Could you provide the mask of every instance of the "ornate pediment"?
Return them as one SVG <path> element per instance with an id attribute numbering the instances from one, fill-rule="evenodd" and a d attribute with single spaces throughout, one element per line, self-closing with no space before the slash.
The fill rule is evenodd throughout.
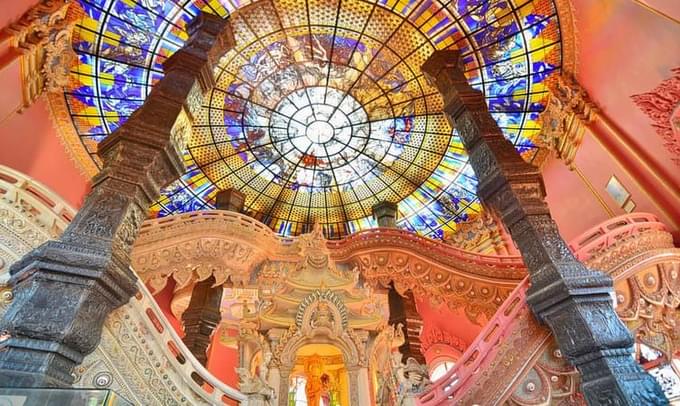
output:
<path id="1" fill-rule="evenodd" d="M 296 326 L 304 332 L 310 332 L 315 329 L 324 328 L 329 329 L 333 332 L 337 333 L 339 329 L 346 329 L 348 326 L 348 312 L 345 305 L 338 295 L 329 290 L 317 290 L 303 300 L 300 304 L 295 318 Z"/>

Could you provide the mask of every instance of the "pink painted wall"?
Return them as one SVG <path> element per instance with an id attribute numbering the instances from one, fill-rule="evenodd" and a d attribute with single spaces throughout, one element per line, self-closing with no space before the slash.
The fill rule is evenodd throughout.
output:
<path id="1" fill-rule="evenodd" d="M 171 325 L 181 338 L 184 336 L 184 333 L 181 321 L 176 318 L 172 312 L 170 306 L 173 296 L 173 291 L 175 286 L 175 282 L 172 278 L 168 278 L 168 282 L 165 288 L 158 293 L 153 296 L 165 316 Z"/>
<path id="2" fill-rule="evenodd" d="M 13 0 L 9 1 L 2 1 L 2 11 L 0 14 L 0 27 L 4 27 L 10 23 L 15 21 L 19 19 L 23 14 L 26 11 L 33 5 L 39 2 L 35 0 Z"/>
<path id="3" fill-rule="evenodd" d="M 239 364 L 239 357 L 237 349 L 228 347 L 220 343 L 220 338 L 218 332 L 216 331 L 212 338 L 212 342 L 208 352 L 208 360 L 207 369 L 216 377 L 228 385 L 237 388 L 238 386 L 238 378 L 235 369 Z"/>
<path id="4" fill-rule="evenodd" d="M 543 172 L 547 195 L 546 199 L 554 219 L 557 223 L 561 234 L 568 242 L 590 228 L 610 218 L 595 196 L 575 172 L 571 171 L 560 161 L 552 158 L 544 167 Z M 591 134 L 587 133 L 574 161 L 576 166 L 589 181 L 611 211 L 617 216 L 625 213 L 610 196 L 606 191 L 605 187 L 611 176 L 615 175 L 631 194 L 632 199 L 636 204 L 635 212 L 646 212 L 654 214 L 673 230 L 673 221 L 663 212 L 658 204 L 640 188 L 635 179 L 631 178 L 623 168 L 617 164 L 604 147 L 597 142 Z"/>
<path id="5" fill-rule="evenodd" d="M 79 208 L 85 195 L 89 189 L 89 180 L 84 177 L 76 167 L 74 162 L 69 158 L 50 120 L 46 102 L 41 99 L 23 113 L 10 116 L 0 127 L 0 163 L 17 170 L 43 183 L 65 199 L 72 206 Z"/>
<path id="6" fill-rule="evenodd" d="M 671 167 L 670 154 L 663 145 L 661 137 L 656 133 L 649 118 L 633 103 L 631 96 L 651 91 L 670 75 L 670 69 L 680 66 L 680 25 L 646 10 L 632 0 L 574 0 L 574 7 L 578 39 L 579 62 L 577 78 L 603 112 L 636 141 L 637 147 L 644 150 L 662 165 L 667 167 L 676 184 L 680 186 L 680 167 Z M 649 3 L 676 15 L 680 15 L 680 1 L 645 0 Z"/>
<path id="7" fill-rule="evenodd" d="M 438 306 L 433 306 L 428 299 L 418 298 L 416 302 L 418 312 L 421 316 L 423 321 L 423 335 L 432 329 L 436 329 L 458 337 L 468 344 L 472 343 L 481 330 L 482 326 L 473 323 L 467 318 L 462 309 L 455 311 L 449 309 L 447 305 Z"/>

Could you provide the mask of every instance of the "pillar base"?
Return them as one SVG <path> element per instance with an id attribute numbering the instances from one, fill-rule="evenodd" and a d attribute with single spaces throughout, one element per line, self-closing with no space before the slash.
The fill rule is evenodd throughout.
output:
<path id="1" fill-rule="evenodd" d="M 7 387 L 66 387 L 73 382 L 71 371 L 85 356 L 96 348 L 104 321 L 110 312 L 127 302 L 136 291 L 136 278 L 117 255 L 58 241 L 47 241 L 11 267 L 14 300 L 6 312 L 0 329 L 8 334 L 9 338 L 0 343 L 0 382 Z"/>

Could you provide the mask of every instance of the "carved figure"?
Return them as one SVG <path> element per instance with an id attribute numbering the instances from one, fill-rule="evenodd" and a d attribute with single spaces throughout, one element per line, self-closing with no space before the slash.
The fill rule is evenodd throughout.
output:
<path id="1" fill-rule="evenodd" d="M 427 367 L 418 363 L 414 358 L 408 358 L 405 365 L 399 363 L 395 372 L 397 379 L 399 383 L 397 401 L 397 405 L 402 406 L 416 406 L 416 399 L 432 384 L 428 376 Z M 401 353 L 398 358 L 401 359 Z"/>
<path id="2" fill-rule="evenodd" d="M 327 302 L 323 301 L 319 301 L 315 309 L 312 314 L 311 319 L 311 326 L 314 328 L 324 327 L 328 328 L 333 329 L 335 325 L 335 320 L 333 315 Z"/>
<path id="3" fill-rule="evenodd" d="M 248 406 L 273 406 L 272 401 L 274 397 L 274 389 L 267 384 L 262 378 L 262 373 L 258 376 L 251 376 L 250 372 L 245 368 L 235 368 L 236 371 L 239 377 L 239 388 L 241 392 L 248 396 Z"/>

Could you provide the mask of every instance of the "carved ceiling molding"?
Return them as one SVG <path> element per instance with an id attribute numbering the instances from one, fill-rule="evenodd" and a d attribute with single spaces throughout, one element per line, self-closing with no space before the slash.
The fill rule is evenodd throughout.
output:
<path id="1" fill-rule="evenodd" d="M 631 96 L 633 102 L 652 120 L 652 125 L 655 129 L 658 135 L 662 137 L 664 145 L 669 152 L 672 160 L 676 165 L 680 166 L 680 66 L 671 70 L 672 76 L 662 82 L 655 88 L 649 92 Z"/>
<path id="2" fill-rule="evenodd" d="M 10 44 L 20 55 L 23 107 L 25 108 L 33 104 L 44 92 L 53 93 L 60 93 L 69 80 L 71 67 L 77 60 L 77 56 L 71 45 L 72 32 L 78 20 L 85 14 L 77 2 L 66 0 L 43 0 L 30 9 L 17 21 L 11 24 L 4 30 L 10 39 Z"/>
<path id="3" fill-rule="evenodd" d="M 328 241 L 333 259 L 341 263 L 352 263 L 354 257 L 376 251 L 391 251 L 400 252 L 434 264 L 440 268 L 472 277 L 514 281 L 515 285 L 526 276 L 526 268 L 520 256 L 502 255 L 488 255 L 471 252 L 437 241 L 420 236 L 404 230 L 383 228 L 368 230 L 353 234 L 341 240 Z"/>
<path id="4" fill-rule="evenodd" d="M 560 35 L 562 39 L 562 71 L 575 76 L 578 72 L 579 65 L 578 56 L 578 34 L 574 15 L 575 13 L 573 0 L 554 0 L 560 23 Z"/>
<path id="5" fill-rule="evenodd" d="M 432 347 L 439 345 L 444 345 L 452 348 L 461 354 L 464 353 L 468 345 L 460 338 L 449 333 L 450 332 L 443 331 L 437 328 L 430 328 L 430 329 L 422 333 L 420 337 L 422 354 L 426 354 Z"/>
<path id="6" fill-rule="evenodd" d="M 238 285 L 243 285 L 249 282 L 251 274 L 255 267 L 267 259 L 277 256 L 285 256 L 288 246 L 267 227 L 244 215 L 223 211 L 204 211 L 148 221 L 145 222 L 133 248 L 132 257 L 132 265 L 140 278 L 155 292 L 162 290 L 171 276 L 176 282 L 176 291 L 184 288 L 197 281 L 204 280 L 213 275 L 217 286 L 229 280 Z"/>
<path id="7" fill-rule="evenodd" d="M 470 321 L 481 324 L 492 318 L 498 308 L 505 300 L 520 281 L 510 280 L 479 279 L 448 271 L 444 268 L 433 264 L 407 252 L 382 250 L 368 253 L 358 253 L 352 257 L 352 265 L 360 271 L 365 281 L 372 285 L 387 288 L 393 283 L 396 290 L 403 295 L 410 290 L 418 297 L 429 298 L 433 304 L 438 305 L 445 303 L 451 310 L 462 309 Z"/>

